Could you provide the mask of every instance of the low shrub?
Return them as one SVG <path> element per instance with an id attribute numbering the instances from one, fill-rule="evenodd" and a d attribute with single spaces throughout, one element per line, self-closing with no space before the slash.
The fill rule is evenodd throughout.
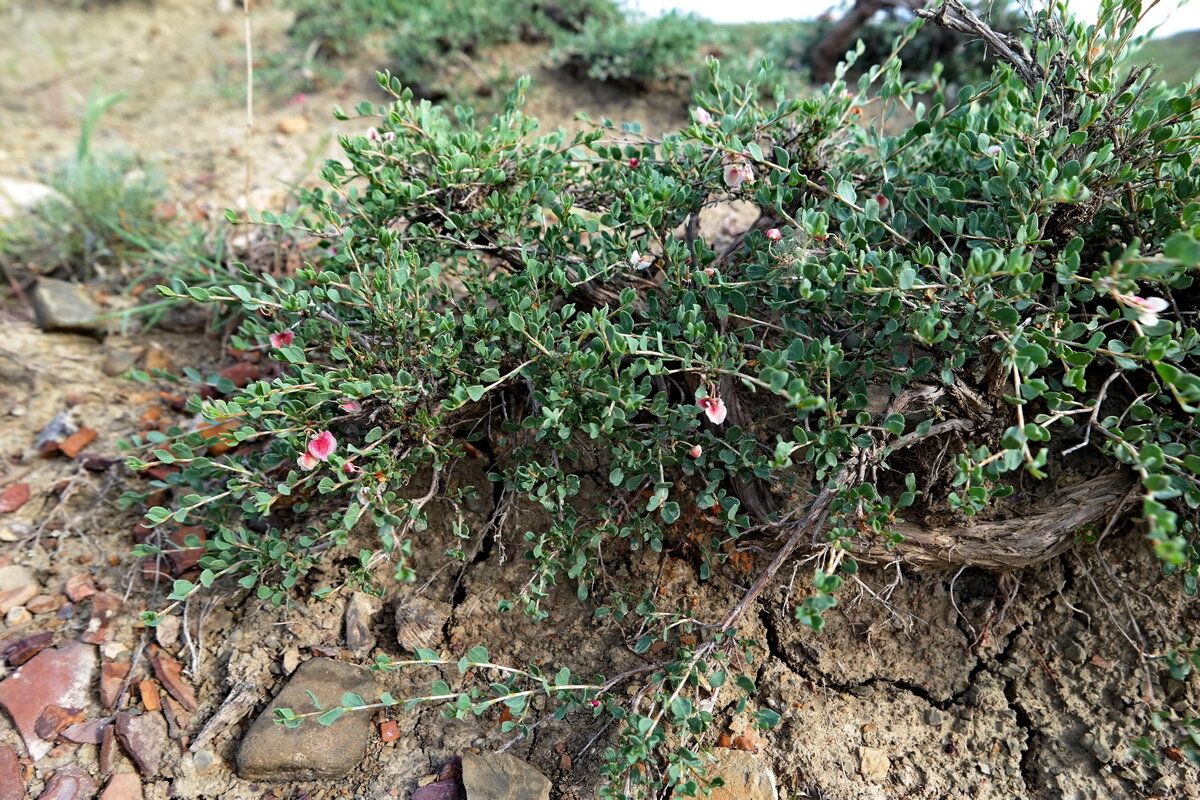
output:
<path id="1" fill-rule="evenodd" d="M 700 45 L 713 34 L 713 26 L 696 15 L 671 12 L 652 19 L 629 19 L 617 24 L 607 20 L 589 20 L 578 34 L 563 39 L 551 54 L 551 61 L 572 71 L 595 80 L 615 82 L 642 89 L 654 83 L 689 81 L 702 61 Z"/>
<path id="2" fill-rule="evenodd" d="M 90 279 L 121 263 L 125 258 L 145 251 L 148 240 L 156 238 L 162 223 L 156 211 L 164 196 L 164 184 L 157 175 L 134 156 L 121 152 L 95 153 L 90 146 L 93 131 L 102 111 L 122 98 L 122 94 L 91 100 L 83 121 L 75 157 L 45 171 L 43 178 L 54 193 L 38 204 L 31 215 L 17 219 L 0 229 L 0 265 L 7 270 L 27 270 L 40 274 L 58 274 L 69 278 Z"/>
<path id="3" fill-rule="evenodd" d="M 422 95 L 437 99 L 450 96 L 461 98 L 446 81 L 446 73 L 462 65 L 455 62 L 466 59 L 472 69 L 479 69 L 470 59 L 483 49 L 515 41 L 547 41 L 561 33 L 577 31 L 586 21 L 611 22 L 620 16 L 612 0 L 499 0 L 489 3 L 443 0 L 433 3 L 410 0 L 354 0 L 329 8 L 329 4 L 312 0 L 291 0 L 290 5 L 297 9 L 297 20 L 290 32 L 292 40 L 306 49 L 316 42 L 321 51 L 334 56 L 349 56 L 372 38 L 380 40 L 391 61 L 391 70 L 411 87 L 418 87 Z"/>
<path id="4" fill-rule="evenodd" d="M 249 221 L 311 234 L 322 249 L 295 277 L 161 290 L 164 295 L 239 308 L 247 315 L 233 345 L 268 352 L 283 367 L 279 377 L 189 405 L 208 422 L 229 424 L 230 453 L 207 456 L 203 437 L 177 429 L 148 437 L 132 467 L 175 465 L 173 504 L 148 509 L 147 525 L 203 524 L 210 532 L 199 582 L 176 581 L 173 603 L 230 578 L 279 605 L 325 552 L 371 530 L 401 580 L 414 580 L 410 532 L 425 525 L 424 507 L 471 439 L 495 455 L 489 478 L 549 516 L 542 528 L 488 533 L 523 540 L 531 578 L 503 607 L 545 618 L 550 589 L 564 582 L 598 604 L 597 616 L 633 616 L 643 628 L 635 651 L 666 648 L 628 705 L 602 681 L 549 683 L 545 671 L 521 673 L 536 685 L 518 696 L 515 681 L 456 690 L 450 712 L 464 717 L 502 698 L 519 728 L 542 714 L 610 714 L 620 721 L 606 755 L 610 796 L 646 797 L 698 791 L 713 720 L 708 701 L 727 683 L 745 696 L 755 685 L 731 666 L 740 618 L 778 569 L 801 548 L 813 554 L 812 590 L 794 606 L 797 620 L 819 630 L 844 578 L 865 563 L 902 559 L 932 565 L 1012 569 L 1054 557 L 1085 533 L 1133 511 L 1163 565 L 1194 595 L 1200 570 L 1195 510 L 1200 503 L 1200 343 L 1195 309 L 1200 240 L 1197 92 L 1158 85 L 1146 71 L 1119 78 L 1119 55 L 1131 39 L 1137 3 L 1122 3 L 1093 29 L 1042 14 L 1030 21 L 1038 47 L 1003 38 L 1005 63 L 951 101 L 938 77 L 906 80 L 898 57 L 866 70 L 854 92 L 842 77 L 813 97 L 764 102 L 756 85 L 732 85 L 715 65 L 687 128 L 658 140 L 634 126 L 542 135 L 520 109 L 528 80 L 520 81 L 502 113 L 477 128 L 464 108 L 456 121 L 383 75 L 392 104 L 358 106 L 364 134 L 343 138 L 344 160 L 328 162 L 303 219 L 263 212 Z M 642 549 L 686 552 L 700 581 L 721 570 L 747 538 L 776 552 L 747 593 L 696 619 L 655 608 L 652 586 L 613 586 L 603 565 Z M 758 219 L 733 235 L 702 229 L 700 212 L 733 199 L 753 204 Z M 579 499 L 579 472 L 598 463 L 612 487 L 612 501 L 595 507 Z M 855 123 L 866 101 L 913 120 L 900 136 Z M 459 669 L 493 668 L 486 651 L 470 651 Z M 442 663 L 436 652 L 380 667 Z M 929 526 L 953 529 L 954 547 L 942 547 Z M 456 520 L 451 553 L 474 534 Z"/>

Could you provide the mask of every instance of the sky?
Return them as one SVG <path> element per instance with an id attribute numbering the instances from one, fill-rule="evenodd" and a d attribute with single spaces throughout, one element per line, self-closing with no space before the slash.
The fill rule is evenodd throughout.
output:
<path id="1" fill-rule="evenodd" d="M 695 13 L 720 23 L 753 22 L 766 22 L 787 19 L 799 19 L 815 17 L 837 3 L 837 0 L 625 0 L 625 5 L 652 16 L 674 8 Z M 1161 0 L 1147 15 L 1147 28 L 1154 24 L 1160 25 L 1155 36 L 1167 36 L 1181 31 L 1200 29 L 1200 0 L 1183 1 L 1182 8 L 1178 6 L 1179 0 Z M 1068 5 L 1078 15 L 1093 21 L 1101 0 L 1067 0 Z"/>

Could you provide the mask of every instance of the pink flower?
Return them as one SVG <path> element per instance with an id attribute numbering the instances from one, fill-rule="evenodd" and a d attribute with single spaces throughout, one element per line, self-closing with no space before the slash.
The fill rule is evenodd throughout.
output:
<path id="1" fill-rule="evenodd" d="M 737 189 L 744 183 L 749 183 L 755 180 L 752 168 L 744 157 L 727 154 L 724 159 L 724 180 L 727 186 L 732 189 Z"/>
<path id="2" fill-rule="evenodd" d="M 704 272 L 707 276 L 712 277 L 716 275 L 716 269 L 712 267 L 705 267 Z"/>
<path id="3" fill-rule="evenodd" d="M 347 398 L 343 398 L 339 405 L 341 409 L 349 413 L 356 413 L 362 410 L 361 403 Z"/>
<path id="4" fill-rule="evenodd" d="M 873 198 L 879 206 L 880 210 L 883 210 L 887 208 L 889 204 L 889 201 L 887 197 L 881 194 L 877 194 L 873 196 Z"/>
<path id="5" fill-rule="evenodd" d="M 701 107 L 696 107 L 693 112 L 696 120 L 700 125 L 707 126 L 711 125 L 713 120 L 711 114 L 705 109 Z"/>
<path id="6" fill-rule="evenodd" d="M 323 431 L 315 436 L 309 441 L 307 451 L 309 455 L 320 461 L 325 461 L 332 455 L 336 448 L 336 441 L 332 434 L 328 431 Z"/>
<path id="7" fill-rule="evenodd" d="M 306 471 L 310 471 L 316 467 L 320 463 L 317 458 L 306 452 L 298 458 L 298 463 L 300 467 Z"/>
<path id="8" fill-rule="evenodd" d="M 780 230 L 776 228 L 772 228 L 767 230 L 765 234 L 767 239 L 771 241 L 780 241 L 782 238 L 782 234 Z"/>
<path id="9" fill-rule="evenodd" d="M 630 168 L 636 168 L 639 163 L 639 159 L 635 157 L 630 158 L 628 163 Z"/>
<path id="10" fill-rule="evenodd" d="M 721 424 L 725 420 L 727 413 L 726 407 L 722 399 L 717 395 L 713 395 L 698 400 L 698 404 L 712 423 L 717 425 Z"/>
<path id="11" fill-rule="evenodd" d="M 307 104 L 307 96 L 301 92 L 297 92 L 289 101 L 289 105 L 297 106 Z"/>
<path id="12" fill-rule="evenodd" d="M 1163 298 L 1157 297 L 1144 298 L 1137 296 L 1118 294 L 1118 299 L 1139 311 L 1139 323 L 1148 326 L 1156 325 L 1159 321 L 1158 314 L 1166 310 L 1169 306 L 1169 302 Z"/>
<path id="13" fill-rule="evenodd" d="M 379 131 L 373 127 L 369 127 L 366 132 L 366 137 L 369 141 L 376 142 L 382 140 Z"/>
<path id="14" fill-rule="evenodd" d="M 269 339 L 272 346 L 276 348 L 281 348 L 291 345 L 294 340 L 295 335 L 293 331 L 289 330 L 270 334 Z"/>
<path id="15" fill-rule="evenodd" d="M 601 701 L 597 699 L 593 699 L 591 702 L 591 705 L 593 708 L 597 708 L 601 706 Z"/>
<path id="16" fill-rule="evenodd" d="M 1002 152 L 1002 147 L 998 144 L 993 144 L 987 148 L 987 155 L 994 157 L 998 155 Z"/>
<path id="17" fill-rule="evenodd" d="M 693 458 L 698 458 L 702 456 L 703 450 L 702 445 L 697 444 L 692 447 L 688 450 L 688 455 Z"/>
<path id="18" fill-rule="evenodd" d="M 346 461 L 343 466 L 344 471 L 350 474 L 360 474 L 364 471 L 362 469 L 354 464 L 353 461 Z"/>

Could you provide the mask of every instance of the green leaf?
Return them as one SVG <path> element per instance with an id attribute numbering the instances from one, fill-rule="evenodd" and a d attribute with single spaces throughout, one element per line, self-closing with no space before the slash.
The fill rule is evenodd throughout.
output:
<path id="1" fill-rule="evenodd" d="M 345 707 L 358 707 L 367 705 L 366 701 L 358 694 L 350 692 L 343 693 L 341 700 L 341 705 Z"/>
<path id="2" fill-rule="evenodd" d="M 322 714 L 317 718 L 317 722 L 323 726 L 330 726 L 347 713 L 345 709 L 338 707 L 329 710 Z"/>
<path id="3" fill-rule="evenodd" d="M 468 650 L 465 657 L 469 661 L 476 664 L 489 663 L 489 653 L 486 647 L 480 646 L 474 646 Z"/>
<path id="4" fill-rule="evenodd" d="M 474 385 L 466 388 L 466 392 L 468 396 L 472 401 L 477 402 L 480 400 L 486 391 L 485 387 L 481 385 Z"/>

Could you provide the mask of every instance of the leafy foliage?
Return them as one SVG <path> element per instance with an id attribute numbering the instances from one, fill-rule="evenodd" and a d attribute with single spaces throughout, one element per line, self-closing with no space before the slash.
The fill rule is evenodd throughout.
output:
<path id="1" fill-rule="evenodd" d="M 612 797 L 696 790 L 714 694 L 729 680 L 744 696 L 756 689 L 747 676 L 726 675 L 746 598 L 717 619 L 699 620 L 655 608 L 651 588 L 610 584 L 603 562 L 641 548 L 687 547 L 702 580 L 731 559 L 734 541 L 767 526 L 819 544 L 812 593 L 794 609 L 798 620 L 819 629 L 858 553 L 874 545 L 901 546 L 900 517 L 969 520 L 1028 484 L 1046 490 L 1069 469 L 1109 469 L 1135 476 L 1145 531 L 1164 565 L 1194 594 L 1200 569 L 1195 510 L 1200 503 L 1200 335 L 1195 328 L 1195 273 L 1200 257 L 1200 176 L 1191 145 L 1200 129 L 1195 91 L 1170 90 L 1139 71 L 1121 81 L 1116 56 L 1131 37 L 1135 14 L 1110 8 L 1098 29 L 1038 17 L 1036 54 L 950 96 L 936 74 L 919 83 L 904 78 L 898 58 L 864 72 L 854 93 L 840 78 L 818 96 L 764 102 L 757 87 L 725 81 L 716 65 L 689 127 L 658 141 L 608 123 L 578 135 L 544 134 L 520 110 L 528 80 L 519 81 L 503 112 L 476 127 L 468 109 L 451 118 L 384 75 L 379 82 L 395 102 L 356 109 L 370 132 L 342 139 L 345 160 L 328 162 L 303 219 L 263 212 L 252 221 L 310 234 L 322 250 L 296 277 L 160 290 L 166 295 L 241 308 L 247 315 L 233 345 L 267 350 L 282 365 L 280 377 L 189 404 L 209 422 L 230 424 L 231 453 L 211 457 L 198 433 L 156 434 L 132 466 L 177 465 L 174 506 L 148 509 L 148 525 L 203 524 L 212 531 L 199 584 L 177 583 L 175 603 L 226 575 L 280 604 L 322 552 L 369 528 L 403 580 L 414 580 L 411 532 L 426 525 L 423 509 L 467 440 L 491 429 L 492 480 L 547 514 L 544 527 L 521 531 L 532 576 L 506 606 L 544 618 L 550 588 L 565 581 L 605 603 L 597 614 L 640 619 L 639 653 L 664 640 L 673 656 L 646 678 L 648 690 L 631 705 L 603 704 L 622 723 L 608 754 Z M 761 218 L 725 242 L 697 225 L 701 210 L 736 198 L 755 205 Z M 856 124 L 856 110 L 872 98 L 912 121 L 901 136 Z M 612 501 L 590 508 L 580 497 L 580 472 L 598 462 L 612 484 Z M 530 671 L 535 687 L 495 686 L 492 697 L 553 696 Z M 944 464 L 905 451 L 922 441 L 949 455 Z M 456 714 L 492 701 L 455 692 Z M 571 686 L 576 710 L 603 681 Z"/>
<path id="2" fill-rule="evenodd" d="M 605 20 L 590 19 L 579 33 L 562 41 L 551 55 L 551 60 L 596 80 L 624 83 L 637 87 L 644 87 L 652 83 L 691 78 L 692 73 L 701 61 L 700 44 L 712 34 L 712 26 L 696 15 L 671 12 L 652 19 L 627 19 L 618 24 Z"/>
<path id="3" fill-rule="evenodd" d="M 587 21 L 610 22 L 618 17 L 616 5 L 609 0 L 499 0 L 483 4 L 461 0 L 442 0 L 433 3 L 408 0 L 354 0 L 334 5 L 314 0 L 291 0 L 290 4 L 297 9 L 297 21 L 291 30 L 292 39 L 306 48 L 316 42 L 324 52 L 337 56 L 349 55 L 371 37 L 382 38 L 394 72 L 410 87 L 417 87 L 422 94 L 439 100 L 454 89 L 443 82 L 443 72 L 457 60 L 467 60 L 485 48 L 516 41 L 546 41 L 564 31 L 575 31 Z"/>

